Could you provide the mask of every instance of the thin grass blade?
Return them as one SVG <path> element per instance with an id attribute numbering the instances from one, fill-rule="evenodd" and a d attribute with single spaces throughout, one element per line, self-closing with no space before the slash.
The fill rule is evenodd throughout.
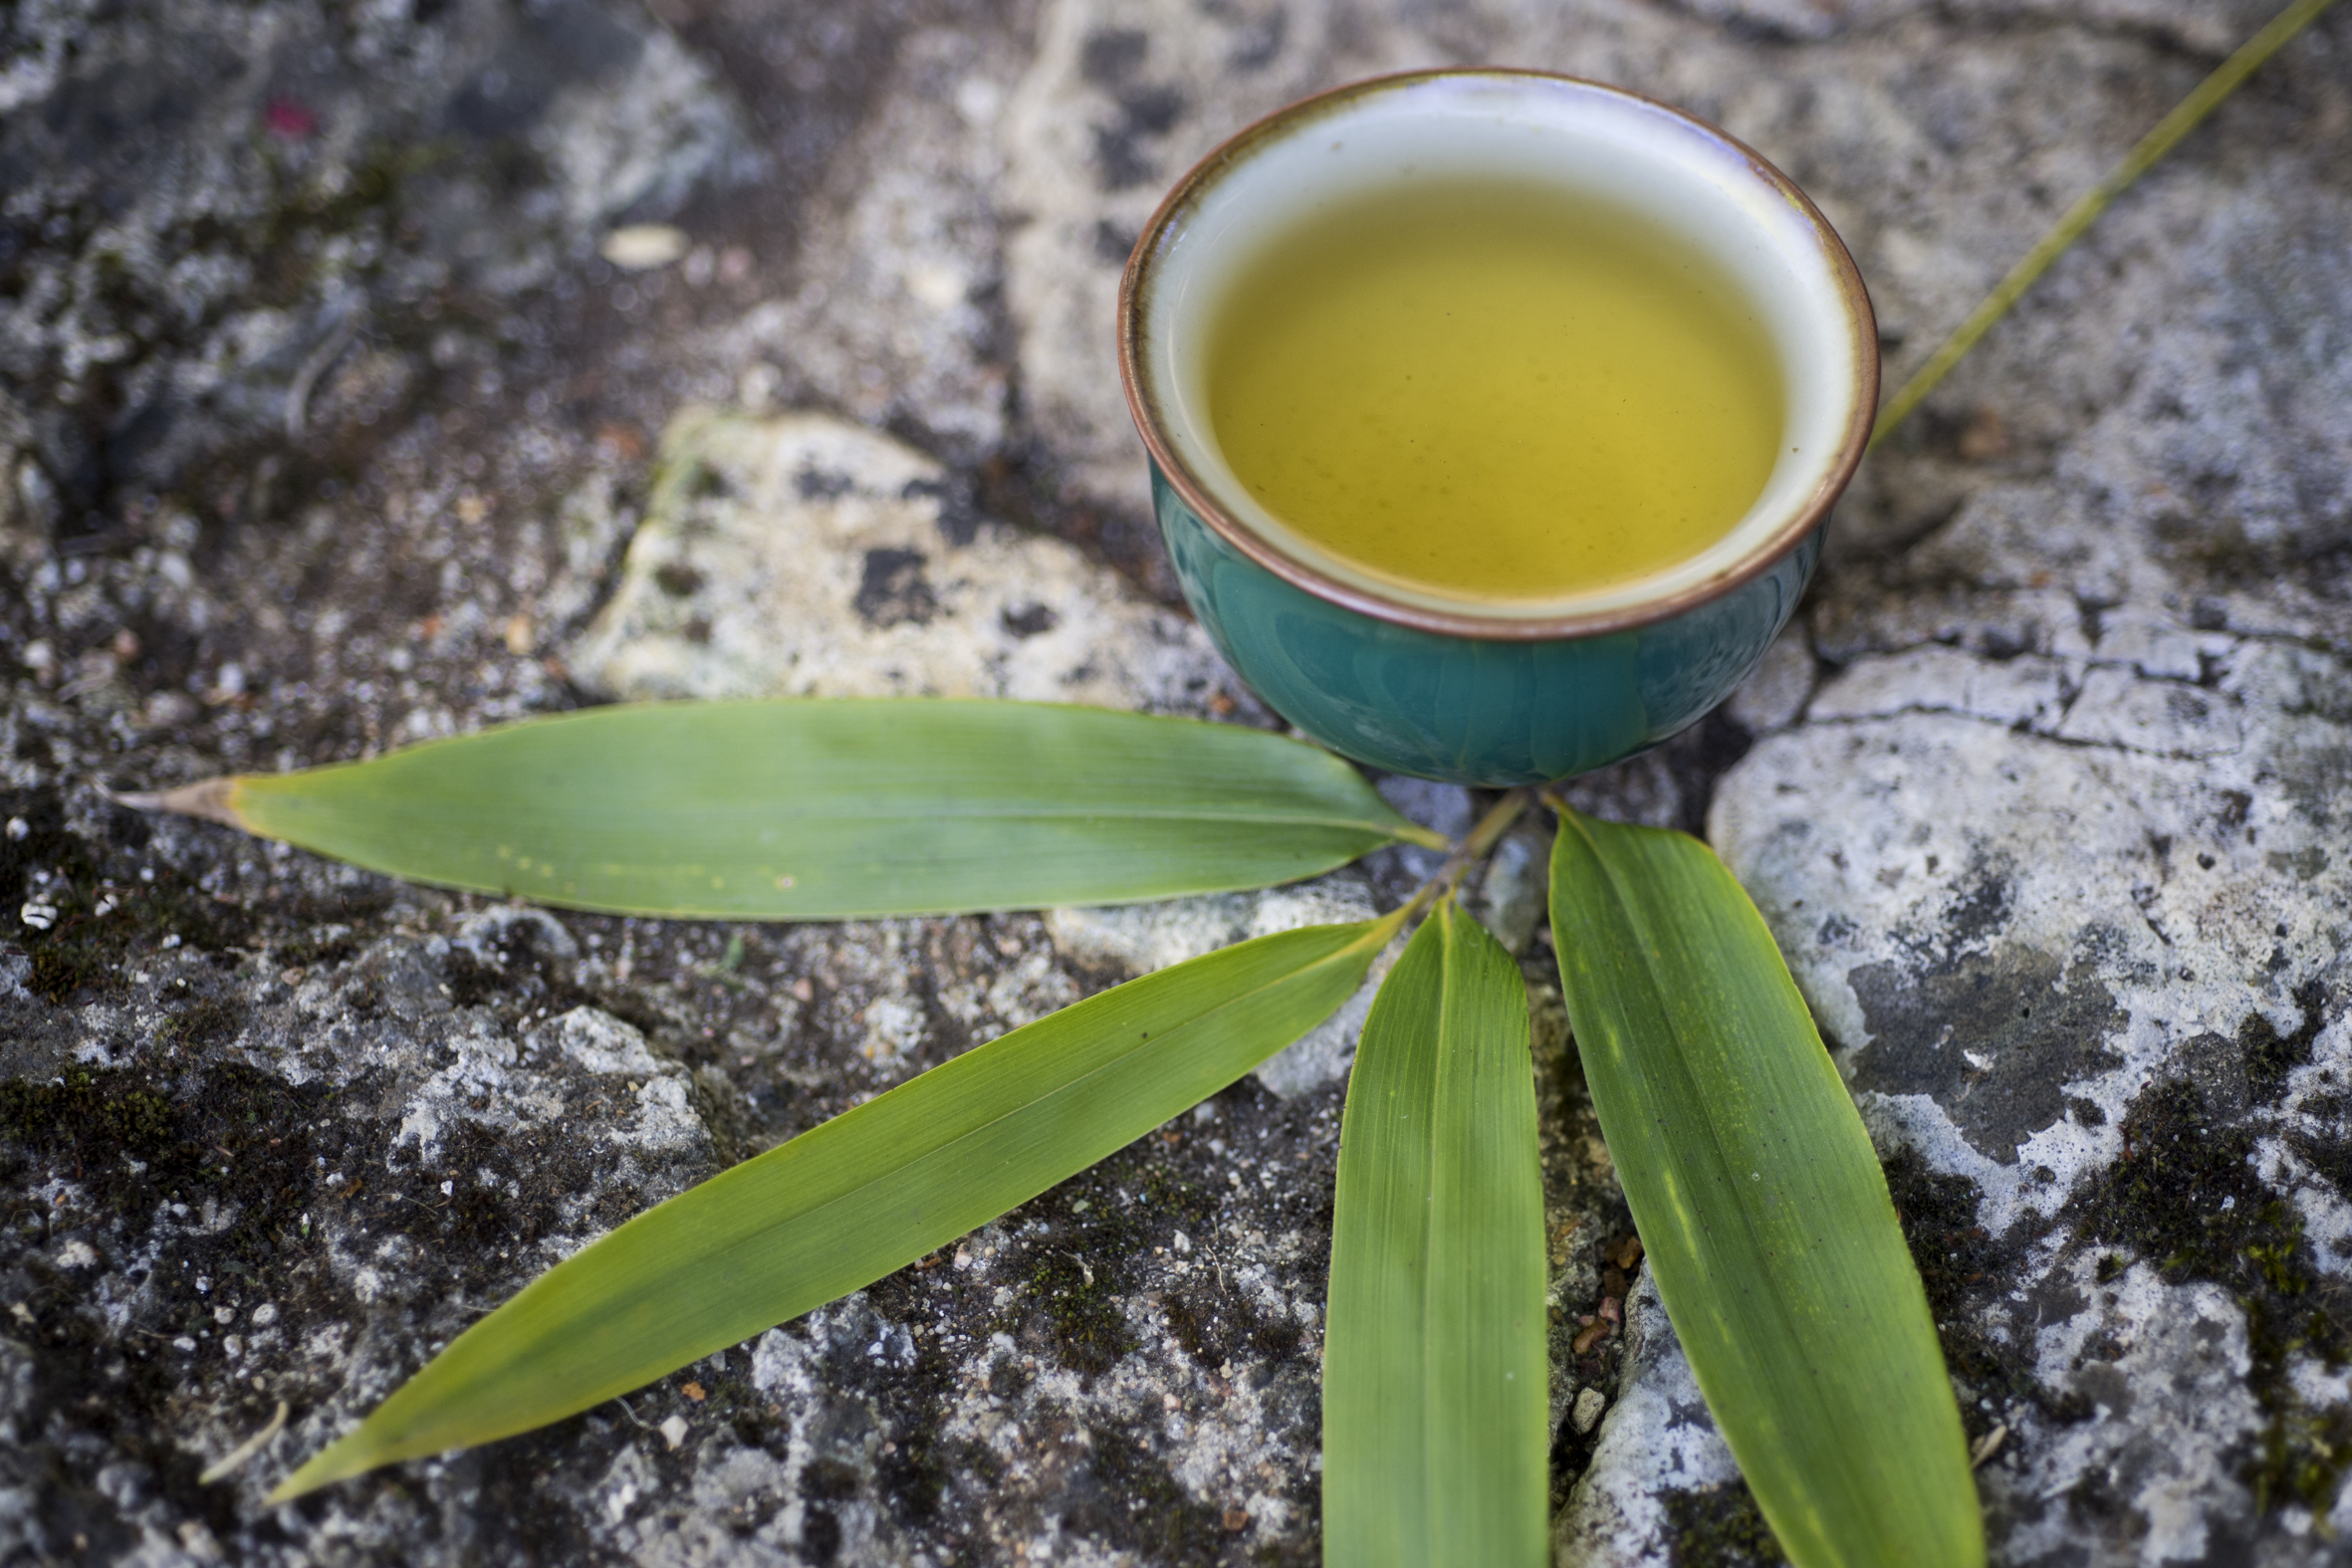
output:
<path id="1" fill-rule="evenodd" d="M 131 802 L 193 812 L 401 878 L 579 908 L 666 916 L 792 920 L 1108 903 L 1268 885 L 1321 872 L 1400 838 L 1443 847 L 1443 840 L 1397 815 L 1352 768 L 1324 751 L 1247 728 L 1070 706 L 986 701 L 898 699 L 647 705 L 590 710 L 413 747 L 370 761 L 279 776 L 224 779 Z"/>
<path id="2" fill-rule="evenodd" d="M 277 1490 L 282 1499 L 394 1460 L 487 1443 L 584 1410 L 882 1277 L 1087 1167 L 1235 1080 L 1326 1016 L 1354 992 L 1401 918 L 1306 928 L 1258 939 L 1140 978 L 978 1047 L 644 1214 L 554 1267 L 461 1336 L 351 1433 L 311 1459 Z"/>
<path id="3" fill-rule="evenodd" d="M 1515 961 L 1449 898 L 1425 922 L 1383 984 L 1366 1024 L 1350 1078 L 1338 1168 L 1324 1366 L 1323 1562 L 1333 1568 L 1540 1568 L 1547 1560 L 1548 1457 L 1541 1194 L 1526 987 Z"/>
<path id="4" fill-rule="evenodd" d="M 1709 1405 L 1780 1545 L 1796 1567 L 1976 1568 L 1985 1561 L 1983 1529 L 1962 1427 L 1925 1298 L 1866 1132 L 1762 917 L 1707 846 L 1681 834 L 1596 821 L 1566 811 L 1555 841 L 1551 898 L 1553 931 L 1570 1017 L 1596 1111 L 1663 1299 Z"/>

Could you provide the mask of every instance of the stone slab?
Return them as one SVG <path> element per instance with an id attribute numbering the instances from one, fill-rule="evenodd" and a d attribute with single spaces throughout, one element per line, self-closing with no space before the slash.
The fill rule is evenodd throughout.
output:
<path id="1" fill-rule="evenodd" d="M 1862 0 L 1180 6 L 1154 0 L 752 6 L 717 0 L 316 8 L 38 0 L 0 17 L 0 1558 L 141 1562 L 1307 1562 L 1316 1556 L 1317 1354 L 1344 1032 L 1279 1091 L 1251 1079 L 923 1265 L 553 1430 L 266 1508 L 267 1484 L 539 1267 L 665 1194 L 1109 982 L 1301 908 L 1392 908 L 1431 868 L 1401 849 L 1309 890 L 1135 916 L 1076 911 L 799 928 L 668 925 L 510 908 L 408 887 L 110 803 L 113 789 L 337 761 L 608 696 L 889 690 L 1069 697 L 1269 723 L 1173 606 L 1107 346 L 1117 268 L 1161 188 L 1223 135 L 1295 96 L 1378 70 L 1490 60 L 1615 80 L 1715 118 L 1798 177 L 1855 249 L 1898 376 L 2140 132 L 2268 12 L 2258 2 L 1963 0 L 1928 12 Z M 1857 480 L 1804 612 L 1722 716 L 1568 791 L 1579 808 L 1708 833 L 1761 900 L 1878 1140 L 1965 1398 L 1999 1562 L 2325 1562 L 2341 1555 L 2352 1419 L 2338 1301 L 2352 1229 L 2346 977 L 2352 595 L 2352 24 L 2331 15 L 2104 218 Z M 1639 1269 L 1548 972 L 1540 828 L 1529 824 L 1472 896 L 1531 977 L 1551 1275 L 1555 1513 L 1563 1561 L 1616 1565 L 1753 1561 L 1757 1528 Z M 1458 828 L 1484 801 L 1387 781 L 1411 813 Z M 616 229 L 675 231 L 653 266 L 603 260 Z M 201 1481 L 284 1403 L 289 1425 L 223 1480 Z"/>

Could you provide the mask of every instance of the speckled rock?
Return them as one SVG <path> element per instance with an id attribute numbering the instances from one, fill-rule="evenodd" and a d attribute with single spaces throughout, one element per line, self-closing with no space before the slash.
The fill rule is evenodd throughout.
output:
<path id="1" fill-rule="evenodd" d="M 757 418 L 697 409 L 681 414 L 662 438 L 659 474 L 608 604 L 567 656 L 572 672 L 598 692 L 625 699 L 791 696 L 976 696 L 1084 703 L 1157 712 L 1234 712 L 1237 683 L 1195 625 L 1138 595 L 1060 539 L 1021 535 L 976 513 L 936 462 L 894 440 L 820 414 Z"/>
<path id="2" fill-rule="evenodd" d="M 2334 1434 L 2352 1423 L 2340 1370 L 2352 1319 L 2298 1304 L 2341 1287 L 2352 1218 L 2332 1151 L 2344 1141 L 2342 1083 L 2351 1066 L 2352 822 L 2344 764 L 2352 755 L 2352 611 L 2342 554 L 2352 535 L 2346 323 L 2352 322 L 2352 270 L 2313 236 L 2352 233 L 2352 188 L 2337 174 L 2304 187 L 2291 220 L 2246 192 L 2300 168 L 2296 150 L 2257 173 L 2185 166 L 2094 247 L 2116 271 L 2065 311 L 2085 340 L 2161 310 L 2180 326 L 2135 350 L 2041 461 L 1971 487 L 1950 521 L 1872 568 L 1837 573 L 1809 616 L 1821 676 L 1794 721 L 1764 740 L 1717 784 L 1711 835 L 1765 910 L 1885 1151 L 1908 1151 L 1975 1209 L 1968 1263 L 1939 1302 L 1975 1432 L 2008 1429 L 1983 1480 L 1997 1538 L 2012 1561 L 2327 1560 L 2326 1533 L 2352 1522 Z M 2133 238 L 2163 210 L 2179 215 L 2157 247 Z"/>
<path id="3" fill-rule="evenodd" d="M 1619 1389 L 1583 1389 L 1596 1404 L 1611 1394 L 1589 1465 L 1554 1522 L 1554 1555 L 1563 1563 L 1630 1561 L 1652 1556 L 1676 1537 L 1669 1505 L 1682 1495 L 1715 1492 L 1738 1486 L 1739 1468 L 1707 1414 L 1704 1399 L 1665 1314 L 1652 1277 L 1646 1272 L 1625 1302 L 1625 1352 Z"/>
<path id="4" fill-rule="evenodd" d="M 801 282 L 790 294 L 764 302 L 713 336 L 702 351 L 737 368 L 737 394 L 749 403 L 816 398 L 872 427 L 916 434 L 936 454 L 972 464 L 1002 454 L 1014 438 L 1014 383 L 1001 346 L 1003 157 L 998 132 L 1011 85 L 1027 64 L 1019 39 L 1001 30 L 941 24 L 918 28 L 882 63 L 890 84 L 832 157 L 799 244 Z"/>
<path id="5" fill-rule="evenodd" d="M 2268 5 L 1792 2 L 1308 6 L 1118 0 L 298 6 L 27 0 L 0 26 L 0 1559 L 160 1563 L 1310 1563 L 1317 1554 L 1318 1354 L 1344 1030 L 1276 1091 L 1251 1078 L 938 1256 L 547 1432 L 265 1506 L 267 1485 L 548 1261 L 687 1184 L 1110 982 L 1304 910 L 1391 909 L 1431 867 L 1403 848 L 1307 889 L 1178 908 L 774 928 L 633 922 L 445 897 L 113 804 L 105 790 L 335 761 L 616 694 L 900 690 L 1073 697 L 1270 723 L 1176 608 L 1107 348 L 1117 268 L 1164 184 L 1253 114 L 1371 70 L 1489 60 L 1617 80 L 1718 119 L 1803 181 L 1855 248 L 1898 375 Z M 2344 1242 L 2352 1240 L 2347 980 L 2352 257 L 2352 22 L 2335 15 L 2274 62 L 2065 260 L 1856 481 L 1807 608 L 1724 714 L 1567 792 L 1582 809 L 1710 833 L 1763 902 L 1873 1127 L 1964 1396 L 1999 1560 L 2023 1565 L 2331 1560 L 2345 1537 Z M 1764 1549 L 1647 1286 L 1579 1077 L 1541 922 L 1544 827 L 1527 823 L 1469 897 L 1530 977 L 1550 1268 L 1554 1503 L 1567 1562 L 1731 1565 Z M 615 226 L 673 226 L 670 260 L 624 270 L 598 257 Z M 1408 812 L 1458 831 L 1487 798 L 1386 781 Z"/>

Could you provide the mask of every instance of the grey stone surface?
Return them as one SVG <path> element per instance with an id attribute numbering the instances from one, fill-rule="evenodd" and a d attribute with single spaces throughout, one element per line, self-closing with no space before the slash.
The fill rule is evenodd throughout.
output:
<path id="1" fill-rule="evenodd" d="M 625 700 L 802 696 L 983 696 L 1194 714 L 1234 713 L 1236 681 L 1195 624 L 1129 591 L 1115 574 L 1058 539 L 1019 533 L 959 505 L 941 465 L 899 442 L 823 415 L 754 417 L 691 408 L 665 430 L 647 514 L 635 530 L 610 600 L 565 657 L 574 676 L 598 693 Z"/>
<path id="2" fill-rule="evenodd" d="M 1996 1539 L 2014 1562 L 2334 1561 L 2351 1515 L 2332 1435 L 2350 1419 L 2340 1367 L 2350 1322 L 2330 1303 L 2346 1275 L 2342 1140 L 2352 874 L 2346 867 L 2352 616 L 2344 339 L 2352 285 L 2334 242 L 2352 216 L 2339 164 L 2280 204 L 2251 193 L 2319 169 L 2288 148 L 2260 169 L 2187 163 L 2093 243 L 2115 268 L 2105 283 L 2029 314 L 2066 317 L 2078 342 L 2163 321 L 2043 453 L 1998 452 L 1989 402 L 1952 439 L 1991 470 L 1908 549 L 1860 544 L 1812 608 L 1809 638 L 1825 673 L 1795 725 L 1761 741 L 1717 785 L 1710 834 L 1763 904 L 1885 1151 L 1969 1198 L 1984 1235 L 1939 1300 L 1976 1433 L 2006 1425 L 2002 1451 L 1981 1474 Z M 1933 424 L 1877 482 L 1934 461 Z"/>
<path id="3" fill-rule="evenodd" d="M 1308 1562 L 1316 1556 L 1316 1377 L 1344 1028 L 917 1267 L 555 1429 L 266 1507 L 267 1485 L 539 1268 L 656 1199 L 1099 986 L 1305 912 L 1392 908 L 1431 866 L 1403 849 L 1303 889 L 1166 908 L 785 928 L 668 925 L 512 908 L 393 884 L 199 824 L 137 818 L 104 791 L 344 759 L 608 696 L 949 691 L 1081 699 L 1271 724 L 1174 605 L 1108 350 L 1124 249 L 1170 179 L 1246 118 L 1356 74 L 1478 59 L 1613 79 L 1716 118 L 1804 182 L 1856 250 L 1897 375 L 2267 7 L 2172 0 L 1469 5 L 906 0 L 772 7 L 736 0 L 295 7 L 32 0 L 0 15 L 0 1527 L 5 1561 Z M 2337 1561 L 2347 1535 L 2352 932 L 2352 22 L 2335 16 L 2284 54 L 2067 257 L 1856 482 L 1802 615 L 1721 716 L 1566 792 L 1581 808 L 1708 833 L 1763 904 L 1881 1147 L 1964 1395 L 1998 1561 L 2023 1565 Z M 1551 1269 L 1555 1522 L 1564 1563 L 1735 1562 L 1756 1524 L 1646 1281 L 1574 1063 L 1541 920 L 1543 827 L 1526 825 L 1470 897 L 1531 977 Z M 1458 831 L 1484 798 L 1387 780 L 1410 813 Z M 289 1425 L 222 1480 L 202 1481 L 285 1402 Z"/>
<path id="4" fill-rule="evenodd" d="M 1625 1348 L 1620 1387 L 1606 1409 L 1590 1463 L 1554 1521 L 1555 1559 L 1565 1563 L 1636 1561 L 1655 1555 L 1674 1532 L 1667 1506 L 1670 1497 L 1737 1487 L 1739 1468 L 1707 1414 L 1703 1396 L 1674 1335 L 1651 1277 L 1646 1271 L 1625 1302 Z M 1607 1396 L 1589 1386 L 1577 1394 L 1577 1418 L 1599 1411 Z"/>

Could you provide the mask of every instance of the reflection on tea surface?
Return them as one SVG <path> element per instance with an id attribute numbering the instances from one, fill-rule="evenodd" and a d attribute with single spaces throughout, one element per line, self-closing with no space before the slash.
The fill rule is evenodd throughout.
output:
<path id="1" fill-rule="evenodd" d="M 1784 401 L 1776 359 L 1747 301 L 1707 263 L 1624 213 L 1533 184 L 1399 186 L 1317 218 L 1275 242 L 1236 286 L 1210 347 L 1209 412 L 1225 456 L 1256 498 L 1295 531 L 1373 575 L 1484 602 L 1549 599 L 1633 580 L 1691 557 L 1724 535 L 1761 493 L 1779 447 Z"/>

